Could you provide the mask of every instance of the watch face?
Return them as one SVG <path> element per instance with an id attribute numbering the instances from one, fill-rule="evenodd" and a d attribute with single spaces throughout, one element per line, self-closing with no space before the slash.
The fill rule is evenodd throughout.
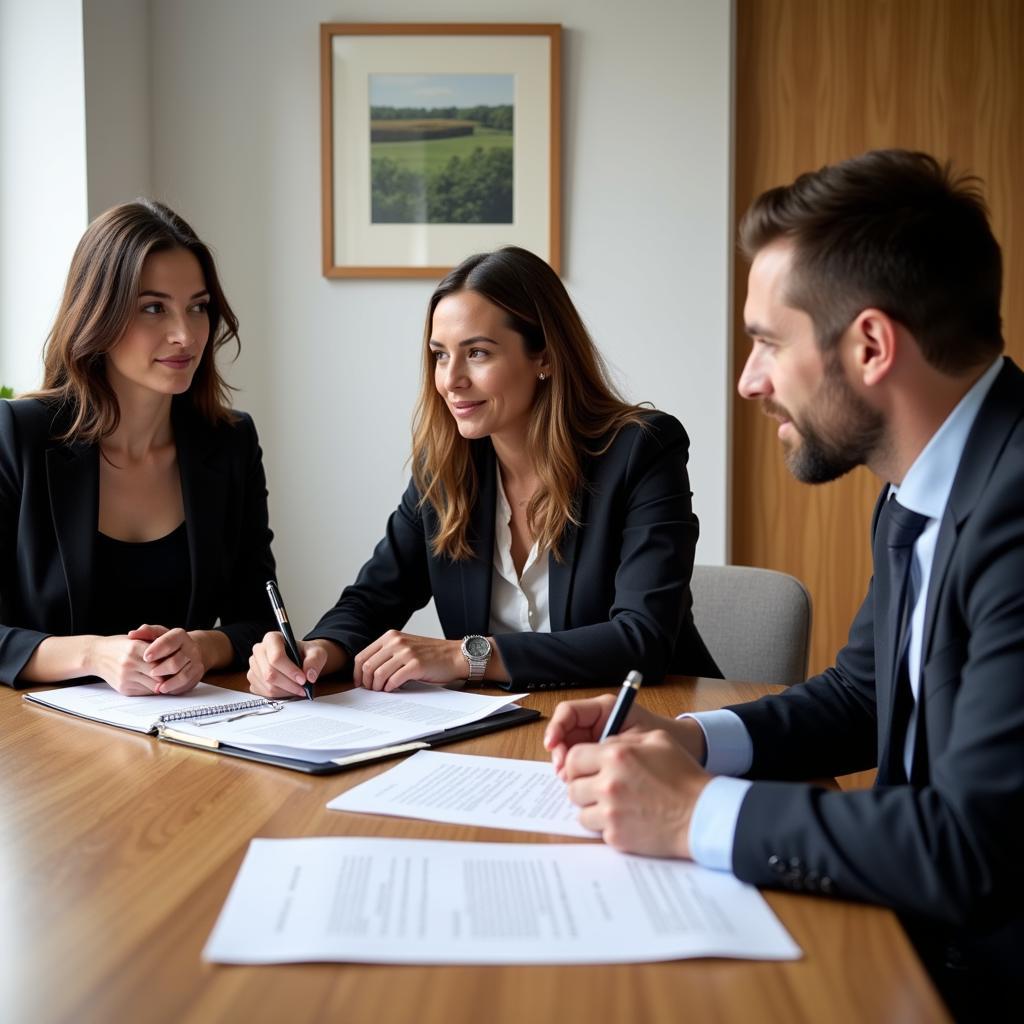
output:
<path id="1" fill-rule="evenodd" d="M 475 658 L 483 658 L 488 656 L 490 652 L 490 645 L 486 638 L 479 636 L 471 636 L 465 642 L 465 648 L 470 657 Z"/>

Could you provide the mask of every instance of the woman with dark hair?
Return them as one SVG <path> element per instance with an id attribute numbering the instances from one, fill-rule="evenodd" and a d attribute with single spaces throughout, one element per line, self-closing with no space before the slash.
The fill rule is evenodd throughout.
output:
<path id="1" fill-rule="evenodd" d="M 210 251 L 183 220 L 157 201 L 141 200 L 112 208 L 89 225 L 74 254 L 60 309 L 45 346 L 43 389 L 23 399 L 0 404 L 0 681 L 17 687 L 97 676 L 125 695 L 180 694 L 192 689 L 207 670 L 240 665 L 273 620 L 263 585 L 274 573 L 261 452 L 251 418 L 229 409 L 229 391 L 216 366 L 214 353 L 230 340 L 238 344 L 238 324 L 222 291 Z"/>
<path id="2" fill-rule="evenodd" d="M 676 418 L 626 403 L 615 394 L 594 345 L 558 276 L 543 260 L 517 247 L 468 258 L 441 282 L 429 302 L 424 345 L 424 372 L 414 427 L 411 482 L 372 558 L 305 640 L 301 669 L 289 662 L 279 633 L 269 633 L 253 651 L 249 674 L 251 689 L 264 695 L 302 695 L 302 682 L 351 665 L 356 684 L 391 691 L 411 679 L 444 684 L 463 679 L 502 685 L 617 684 L 629 669 L 638 669 L 652 682 L 667 673 L 719 675 L 693 624 L 689 585 L 698 533 L 686 469 L 688 438 Z M 425 638 L 400 632 L 411 614 L 433 598 L 446 639 Z"/>

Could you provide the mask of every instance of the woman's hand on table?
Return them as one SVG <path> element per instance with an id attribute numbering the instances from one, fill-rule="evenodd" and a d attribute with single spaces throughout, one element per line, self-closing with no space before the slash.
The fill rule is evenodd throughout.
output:
<path id="1" fill-rule="evenodd" d="M 462 653 L 460 641 L 424 637 L 393 630 L 389 630 L 357 655 L 354 662 L 353 679 L 355 685 L 379 691 L 392 691 L 412 680 L 442 685 L 467 678 L 468 672 L 468 661 Z"/>

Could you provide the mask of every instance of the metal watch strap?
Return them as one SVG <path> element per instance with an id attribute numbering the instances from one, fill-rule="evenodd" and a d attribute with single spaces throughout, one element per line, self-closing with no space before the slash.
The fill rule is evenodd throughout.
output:
<path id="1" fill-rule="evenodd" d="M 471 685 L 476 685 L 483 681 L 490 655 L 490 649 L 484 657 L 473 657 L 469 652 L 467 645 L 470 640 L 479 639 L 487 639 L 476 635 L 471 635 L 464 638 L 462 647 L 463 653 L 467 660 L 469 668 L 467 683 Z"/>

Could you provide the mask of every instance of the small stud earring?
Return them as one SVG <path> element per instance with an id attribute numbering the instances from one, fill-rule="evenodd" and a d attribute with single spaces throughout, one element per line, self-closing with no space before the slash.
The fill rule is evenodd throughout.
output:
<path id="1" fill-rule="evenodd" d="M 546 374 L 542 372 L 538 375 L 538 380 L 542 381 L 546 380 Z"/>

